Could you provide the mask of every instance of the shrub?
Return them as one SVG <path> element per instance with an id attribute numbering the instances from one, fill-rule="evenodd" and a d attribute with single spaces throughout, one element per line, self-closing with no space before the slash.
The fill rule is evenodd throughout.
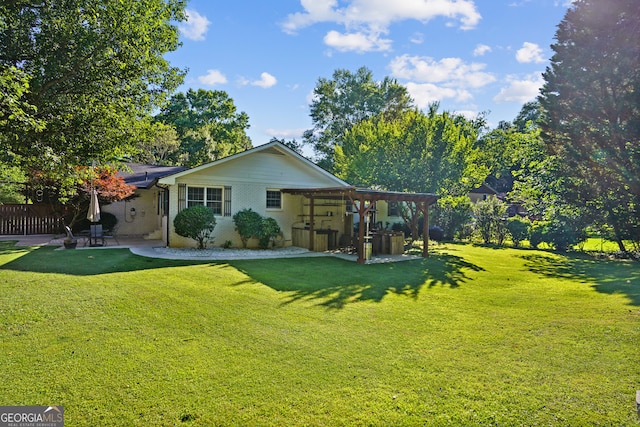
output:
<path id="1" fill-rule="evenodd" d="M 444 231 L 441 227 L 437 226 L 430 226 L 429 229 L 429 239 L 433 240 L 434 241 L 440 242 L 444 240 Z"/>
<path id="2" fill-rule="evenodd" d="M 534 221 L 530 229 L 530 234 L 529 241 L 532 248 L 538 248 L 539 244 L 546 240 L 547 227 L 548 223 L 545 221 Z"/>
<path id="3" fill-rule="evenodd" d="M 174 219 L 174 225 L 176 233 L 181 236 L 191 238 L 197 241 L 198 245 L 198 249 L 205 249 L 208 242 L 214 241 L 212 236 L 216 223 L 215 215 L 212 210 L 202 205 L 197 205 L 185 209 L 179 212 Z"/>
<path id="4" fill-rule="evenodd" d="M 233 219 L 236 230 L 239 234 L 242 242 L 243 248 L 247 248 L 248 239 L 258 236 L 260 232 L 262 221 L 261 215 L 249 208 L 238 211 L 237 213 L 233 215 Z"/>
<path id="5" fill-rule="evenodd" d="M 514 216 L 516 217 L 509 218 L 506 223 L 506 227 L 510 234 L 515 247 L 519 247 L 521 242 L 529 237 L 530 225 L 529 221 L 518 216 Z"/>
<path id="6" fill-rule="evenodd" d="M 274 218 L 263 218 L 261 222 L 260 228 L 258 233 L 259 243 L 260 248 L 264 249 L 268 249 L 270 242 L 273 246 L 274 239 L 282 233 L 281 229 Z"/>
<path id="7" fill-rule="evenodd" d="M 109 212 L 100 212 L 101 220 L 97 223 L 102 224 L 104 230 L 112 230 L 118 222 L 117 217 L 113 214 Z M 73 231 L 78 232 L 89 229 L 92 223 L 85 217 L 81 220 L 77 222 L 73 225 Z"/>
<path id="8" fill-rule="evenodd" d="M 470 200 L 467 196 L 456 197 L 449 196 L 439 199 L 434 210 L 433 222 L 439 225 L 443 230 L 443 240 L 453 240 L 459 232 L 463 230 L 466 224 L 470 223 L 471 220 L 472 208 Z"/>
<path id="9" fill-rule="evenodd" d="M 565 252 L 580 241 L 586 239 L 586 234 L 580 225 L 580 220 L 579 218 L 566 215 L 558 215 L 549 221 L 547 228 L 546 240 L 554 246 L 555 250 Z"/>
<path id="10" fill-rule="evenodd" d="M 494 236 L 501 245 L 505 235 L 504 222 L 503 220 L 506 215 L 507 205 L 493 196 L 487 199 L 476 203 L 473 209 L 476 220 L 476 228 L 483 240 L 485 244 L 489 244 Z"/>

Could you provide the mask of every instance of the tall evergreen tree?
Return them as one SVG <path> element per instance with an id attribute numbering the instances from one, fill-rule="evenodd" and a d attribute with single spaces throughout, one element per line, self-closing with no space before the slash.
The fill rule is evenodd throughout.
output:
<path id="1" fill-rule="evenodd" d="M 640 33 L 640 4 L 635 0 L 578 0 L 571 7 L 558 27 L 551 64 L 544 74 L 545 83 L 539 99 L 544 111 L 541 125 L 547 146 L 563 165 L 561 172 L 564 177 L 564 197 L 575 204 L 589 206 L 594 214 L 614 228 L 621 250 L 625 250 L 623 238 L 639 239 L 640 227 L 640 45 L 637 38 Z"/>

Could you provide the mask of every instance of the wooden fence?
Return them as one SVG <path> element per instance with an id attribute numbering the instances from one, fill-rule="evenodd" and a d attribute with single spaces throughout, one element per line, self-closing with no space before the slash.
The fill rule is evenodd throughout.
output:
<path id="1" fill-rule="evenodd" d="M 20 235 L 43 234 L 50 234 L 61 233 L 63 230 L 63 223 L 62 216 L 64 208 L 61 206 L 46 204 L 7 204 L 5 205 L 0 205 L 0 235 Z"/>

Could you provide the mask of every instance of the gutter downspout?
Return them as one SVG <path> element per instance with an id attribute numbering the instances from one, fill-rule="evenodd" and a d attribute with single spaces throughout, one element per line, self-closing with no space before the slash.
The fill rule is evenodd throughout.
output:
<path id="1" fill-rule="evenodd" d="M 166 225 L 166 246 L 170 248 L 170 240 L 169 211 L 170 210 L 169 187 L 168 185 L 163 185 L 156 182 L 156 186 L 162 189 L 165 193 L 164 199 L 166 200 L 166 204 L 167 208 L 166 213 L 167 220 Z M 164 211 L 164 207 L 163 205 L 163 209 Z"/>

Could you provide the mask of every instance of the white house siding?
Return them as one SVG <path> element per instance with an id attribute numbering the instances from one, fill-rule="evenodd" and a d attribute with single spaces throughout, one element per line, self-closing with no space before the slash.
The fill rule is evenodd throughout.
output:
<path id="1" fill-rule="evenodd" d="M 147 235 L 161 228 L 161 218 L 158 214 L 157 199 L 158 188 L 148 190 L 142 189 L 135 191 L 140 196 L 128 201 L 122 201 L 109 204 L 101 207 L 102 211 L 114 214 L 118 220 L 117 227 L 117 233 L 121 235 L 134 235 L 138 236 Z M 131 215 L 131 208 L 135 208 L 136 215 Z"/>
<path id="2" fill-rule="evenodd" d="M 284 245 L 291 245 L 291 230 L 294 223 L 301 221 L 304 202 L 302 196 L 282 195 L 282 210 L 266 209 L 266 190 L 279 190 L 285 188 L 300 188 L 333 187 L 339 185 L 336 180 L 290 155 L 275 154 L 273 150 L 255 152 L 185 174 L 176 178 L 175 183 L 170 190 L 170 245 L 174 247 L 188 247 L 196 245 L 194 241 L 177 235 L 174 230 L 173 219 L 178 212 L 178 185 L 205 187 L 221 187 L 230 186 L 232 190 L 231 207 L 231 215 L 243 209 L 251 208 L 262 216 L 275 218 L 283 232 Z M 232 216 L 216 216 L 217 223 L 214 232 L 214 245 L 219 246 L 230 240 L 234 246 L 241 246 L 241 240 L 235 229 Z M 258 242 L 252 240 L 249 245 L 257 246 Z"/>
<path id="3" fill-rule="evenodd" d="M 388 202 L 382 200 L 377 202 L 376 203 L 376 222 L 381 222 L 382 228 L 386 228 L 390 229 L 394 223 L 403 223 L 404 221 L 401 216 L 388 216 Z"/>

